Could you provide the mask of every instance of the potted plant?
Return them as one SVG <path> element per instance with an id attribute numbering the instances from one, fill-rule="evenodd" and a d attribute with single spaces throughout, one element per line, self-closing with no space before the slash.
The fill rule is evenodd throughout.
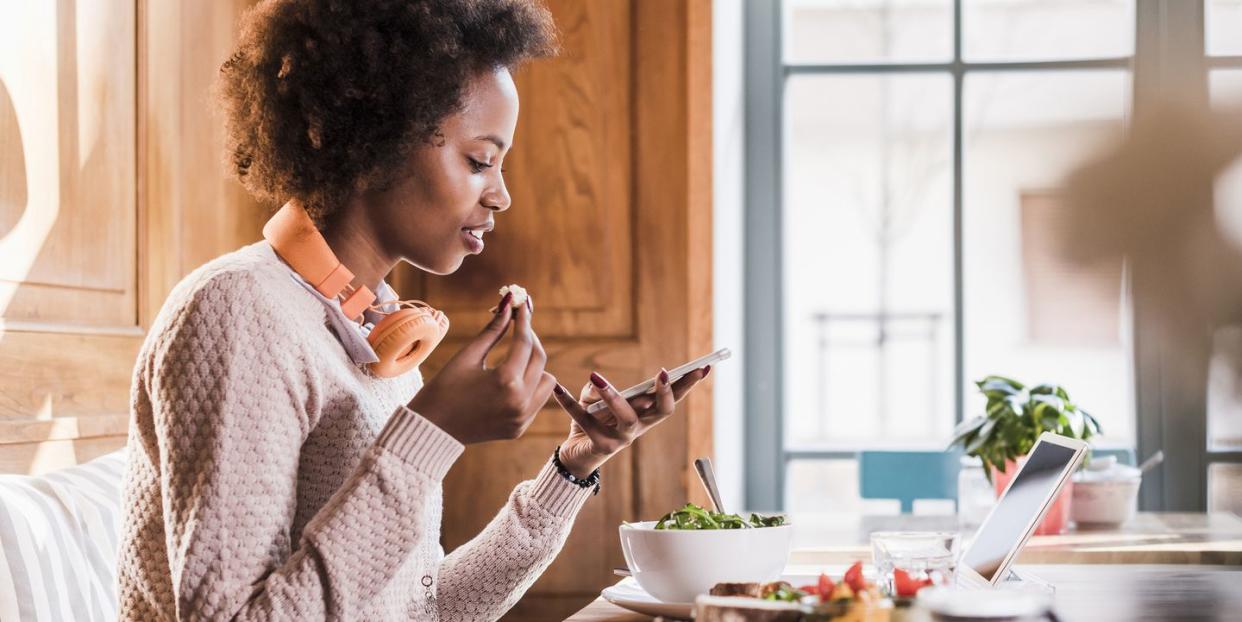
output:
<path id="1" fill-rule="evenodd" d="M 998 496 L 1002 493 L 1012 477 L 1017 465 L 1030 451 L 1044 431 L 1086 441 L 1100 434 L 1100 425 L 1096 419 L 1073 403 L 1065 389 L 1057 385 L 1042 384 L 1029 388 L 1016 380 L 992 374 L 975 383 L 987 400 L 984 414 L 963 422 L 955 430 L 951 446 L 960 446 L 966 454 L 980 458 L 986 477 L 994 484 Z M 1063 533 L 1068 523 L 1073 482 L 1067 484 L 1037 530 L 1037 534 Z"/>

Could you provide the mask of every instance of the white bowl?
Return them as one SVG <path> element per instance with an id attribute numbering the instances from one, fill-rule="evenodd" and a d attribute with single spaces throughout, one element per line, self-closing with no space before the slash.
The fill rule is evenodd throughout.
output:
<path id="1" fill-rule="evenodd" d="M 1100 481 L 1093 482 L 1087 481 L 1075 482 L 1073 487 L 1071 513 L 1073 520 L 1081 526 L 1112 526 L 1124 524 L 1136 517 L 1138 496 L 1141 480 Z"/>
<path id="2" fill-rule="evenodd" d="M 697 595 L 708 592 L 718 582 L 766 582 L 778 579 L 786 565 L 792 540 L 792 527 L 787 525 L 749 529 L 703 530 L 655 530 L 656 521 L 622 524 L 619 529 L 623 552 L 632 576 L 647 593 L 666 603 L 692 603 Z"/>

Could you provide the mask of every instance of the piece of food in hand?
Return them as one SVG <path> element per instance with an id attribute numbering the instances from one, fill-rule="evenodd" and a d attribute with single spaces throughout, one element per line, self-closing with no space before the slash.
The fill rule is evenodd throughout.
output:
<path id="1" fill-rule="evenodd" d="M 751 513 L 749 521 L 736 514 L 728 514 L 717 512 L 703 508 L 692 503 L 687 503 L 684 507 L 664 515 L 656 524 L 655 529 L 660 530 L 671 529 L 690 530 L 713 529 L 741 529 L 746 528 L 748 523 L 751 527 L 773 527 L 785 524 L 785 517 L 781 515 L 775 515 L 766 517 Z"/>
<path id="2" fill-rule="evenodd" d="M 516 284 L 510 284 L 500 288 L 499 293 L 502 298 L 507 294 L 512 293 L 513 297 L 511 303 L 514 308 L 520 307 L 521 305 L 525 304 L 529 296 L 528 292 L 522 287 Z"/>

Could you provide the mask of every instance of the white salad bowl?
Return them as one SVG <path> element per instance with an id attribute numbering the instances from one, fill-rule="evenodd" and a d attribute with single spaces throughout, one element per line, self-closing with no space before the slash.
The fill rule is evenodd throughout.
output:
<path id="1" fill-rule="evenodd" d="M 622 524 L 619 529 L 623 553 L 631 574 L 643 589 L 652 596 L 666 603 L 692 603 L 697 595 L 706 593 L 718 582 L 768 582 L 778 579 L 785 568 L 791 547 L 792 527 L 788 525 L 747 529 L 691 530 L 655 530 L 655 521 Z"/>

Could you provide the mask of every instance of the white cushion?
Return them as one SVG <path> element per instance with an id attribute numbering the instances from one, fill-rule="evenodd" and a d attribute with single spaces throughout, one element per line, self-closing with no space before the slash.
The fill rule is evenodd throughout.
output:
<path id="1" fill-rule="evenodd" d="M 125 453 L 121 450 L 80 465 L 41 476 L 0 475 L 0 620 L 112 622 L 117 616 L 116 591 L 116 557 L 121 525 L 121 498 Z"/>

